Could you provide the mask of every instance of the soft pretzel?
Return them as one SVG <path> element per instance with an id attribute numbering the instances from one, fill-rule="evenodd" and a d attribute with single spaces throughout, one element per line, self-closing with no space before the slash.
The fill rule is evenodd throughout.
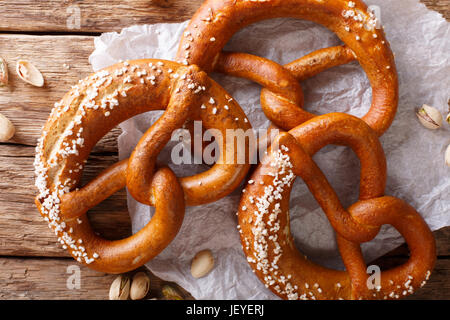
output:
<path id="1" fill-rule="evenodd" d="M 207 171 L 194 176 L 177 179 L 168 168 L 155 169 L 155 159 L 160 150 L 171 137 L 172 131 L 182 126 L 186 119 L 200 119 L 205 127 L 217 129 L 224 137 L 227 129 L 251 129 L 250 124 L 238 104 L 217 84 L 195 66 L 183 66 L 174 62 L 158 60 L 136 60 L 120 63 L 93 74 L 73 87 L 54 108 L 39 140 L 35 162 L 36 174 L 36 185 L 39 190 L 36 203 L 41 213 L 55 232 L 60 243 L 79 261 L 97 270 L 113 273 L 125 272 L 139 267 L 164 249 L 177 234 L 183 219 L 185 205 L 195 205 L 217 200 L 233 191 L 248 173 L 249 163 L 240 164 L 223 158 L 229 154 L 234 141 L 223 140 L 219 145 L 221 156 L 216 164 Z M 161 118 L 151 127 L 138 144 L 130 159 L 126 159 L 107 169 L 94 180 L 79 190 L 82 171 L 91 150 L 100 138 L 122 121 L 145 111 L 166 109 Z M 129 189 L 132 195 L 142 202 L 156 207 L 156 214 L 145 228 L 130 238 L 116 241 L 108 241 L 95 234 L 89 224 L 85 212 L 125 186 Z"/>
<path id="2" fill-rule="evenodd" d="M 335 113 L 316 117 L 289 131 L 281 133 L 274 141 L 265 160 L 255 171 L 242 196 L 238 214 L 242 245 L 250 265 L 261 281 L 276 294 L 285 299 L 386 299 L 397 298 L 412 293 L 428 279 L 435 262 L 435 243 L 431 231 L 418 213 L 411 207 L 399 199 L 384 196 L 386 177 L 386 167 L 384 154 L 376 133 L 362 121 L 355 117 L 340 113 Z M 289 225 L 289 198 L 293 182 L 297 176 L 301 177 L 327 216 L 338 237 L 339 247 L 348 272 L 326 269 L 310 261 L 296 249 Z M 311 158 L 315 153 L 328 144 L 346 145 L 352 148 L 361 161 L 361 179 L 359 201 L 347 210 L 343 208 L 337 196 L 324 175 Z M 367 287 L 368 273 L 358 244 L 374 239 L 382 224 L 391 224 L 404 236 L 411 250 L 411 257 L 405 265 L 381 273 L 381 286 L 372 288 Z"/>
<path id="3" fill-rule="evenodd" d="M 263 111 L 270 120 L 279 127 L 285 130 L 289 130 L 302 123 L 316 116 L 317 115 L 308 112 L 299 107 L 304 105 L 303 96 L 303 91 L 298 81 L 305 80 L 325 70 L 335 66 L 344 64 L 356 60 L 353 53 L 347 46 L 338 46 L 319 50 L 286 65 L 282 66 L 270 60 L 259 57 L 249 54 L 239 53 L 221 52 L 216 64 L 215 71 L 230 75 L 248 79 L 260 84 L 264 87 L 261 93 L 261 106 Z"/>
<path id="4" fill-rule="evenodd" d="M 378 198 L 360 201 L 351 206 L 348 210 L 353 218 L 366 225 L 377 225 L 389 224 L 396 228 L 404 238 L 410 249 L 410 256 L 407 262 L 400 266 L 381 272 L 379 287 L 369 290 L 367 283 L 367 268 L 362 255 L 359 243 L 348 241 L 338 234 L 337 238 L 340 251 L 345 265 L 352 280 L 353 296 L 368 299 L 397 299 L 414 293 L 416 289 L 423 286 L 429 278 L 435 263 L 436 257 L 435 241 L 433 235 L 428 226 L 416 210 L 402 200 L 393 197 L 386 196 Z"/>
<path id="5" fill-rule="evenodd" d="M 325 1 L 295 0 L 206 0 L 191 20 L 182 38 L 177 56 L 178 62 L 186 64 L 196 64 L 203 70 L 209 72 L 215 69 L 252 79 L 267 87 L 272 93 L 264 91 L 262 95 L 263 109 L 268 117 L 278 126 L 287 130 L 311 118 L 312 114 L 302 110 L 303 102 L 301 88 L 292 81 L 293 77 L 311 76 L 327 68 L 357 59 L 365 71 L 372 87 L 372 106 L 363 118 L 380 136 L 388 129 L 394 119 L 398 102 L 398 82 L 394 58 L 382 29 L 376 29 L 376 19 L 372 13 L 368 12 L 367 7 L 362 1 L 333 0 Z M 332 48 L 321 50 L 287 66 L 293 72 L 290 77 L 282 69 L 264 59 L 241 54 L 233 55 L 221 51 L 232 35 L 240 29 L 254 22 L 277 17 L 291 17 L 310 20 L 323 25 L 335 33 L 345 44 L 346 48 Z M 286 93 L 288 87 L 295 88 L 295 92 Z M 245 71 L 250 65 L 252 70 Z"/>

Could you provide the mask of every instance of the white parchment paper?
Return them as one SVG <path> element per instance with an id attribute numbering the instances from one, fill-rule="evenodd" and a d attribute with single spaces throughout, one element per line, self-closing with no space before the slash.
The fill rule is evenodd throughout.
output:
<path id="1" fill-rule="evenodd" d="M 450 86 L 450 24 L 439 14 L 429 10 L 417 0 L 370 0 L 368 5 L 378 5 L 381 9 L 381 20 L 396 57 L 400 83 L 400 96 L 399 111 L 391 128 L 381 139 L 387 158 L 389 176 L 386 194 L 404 199 L 419 211 L 433 230 L 450 225 L 450 169 L 444 164 L 444 151 L 450 142 L 449 125 L 437 131 L 426 130 L 417 122 L 414 109 L 424 103 L 433 105 L 446 115 Z M 240 189 L 229 196 L 209 205 L 187 208 L 184 223 L 175 240 L 157 257 L 146 266 L 158 276 L 178 283 L 198 299 L 278 299 L 263 286 L 251 271 L 242 252 L 236 227 L 237 221 L 235 214 L 240 196 Z M 237 33 L 228 45 L 227 49 L 255 54 L 285 64 L 314 50 L 340 44 L 336 36 L 325 28 L 310 22 L 290 19 L 274 19 L 253 25 Z M 106 33 L 95 39 L 95 50 L 90 58 L 93 69 L 98 70 L 122 59 L 157 58 L 173 60 L 186 23 L 131 26 L 120 33 Z M 358 116 L 366 114 L 371 101 L 371 90 L 367 78 L 358 63 L 354 62 L 325 72 L 303 83 L 306 109 L 322 114 L 334 111 L 346 112 Z M 302 181 L 297 178 L 291 198 L 291 225 L 297 245 L 310 259 L 330 267 L 342 268 L 333 232 L 328 221 Z M 360 166 L 356 157 L 348 148 L 329 146 L 314 157 L 337 192 L 345 207 L 356 201 L 358 194 L 359 175 L 355 173 Z M 215 79 L 226 88 L 241 105 L 255 128 L 267 127 L 268 122 L 261 110 L 259 102 L 260 87 L 246 80 L 216 75 Z M 121 124 L 124 133 L 119 137 L 120 158 L 128 157 L 142 134 L 159 116 L 161 112 L 153 112 L 135 117 Z M 383 227 L 381 232 L 374 241 L 362 246 L 368 262 L 386 253 L 401 244 L 403 240 L 397 232 L 389 227 Z M 215 256 L 216 266 L 209 275 L 201 279 L 194 279 L 190 274 L 190 261 L 196 253 L 205 248 L 211 249 Z M 128 204 L 135 233 L 149 221 L 153 211 L 128 196 Z M 193 166 L 171 166 L 179 176 L 192 174 L 207 169 L 201 165 Z M 159 158 L 170 163 L 170 150 L 166 150 Z"/>

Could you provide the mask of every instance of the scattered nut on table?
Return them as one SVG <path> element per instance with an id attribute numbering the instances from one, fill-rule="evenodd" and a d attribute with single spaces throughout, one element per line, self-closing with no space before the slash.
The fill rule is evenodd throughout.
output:
<path id="1" fill-rule="evenodd" d="M 214 259 L 212 254 L 210 250 L 205 250 L 198 252 L 194 258 L 193 258 L 191 266 L 191 273 L 194 278 L 200 278 L 205 276 L 213 269 L 214 265 Z"/>
<path id="2" fill-rule="evenodd" d="M 446 165 L 450 167 L 450 145 L 449 145 L 446 150 L 445 155 L 445 161 Z"/>
<path id="3" fill-rule="evenodd" d="M 423 126 L 429 129 L 435 130 L 441 127 L 443 122 L 443 118 L 442 115 L 439 110 L 435 108 L 425 104 L 417 111 L 416 115 Z"/>
<path id="4" fill-rule="evenodd" d="M 111 285 L 109 295 L 109 299 L 112 300 L 127 300 L 129 296 L 130 290 L 130 279 L 124 275 L 120 275 L 115 279 Z"/>
<path id="5" fill-rule="evenodd" d="M 44 79 L 40 71 L 31 63 L 25 60 L 19 60 L 17 63 L 16 67 L 16 71 L 19 77 L 24 81 L 34 86 L 41 87 L 44 85 Z"/>
<path id="6" fill-rule="evenodd" d="M 162 289 L 162 293 L 166 301 L 167 300 L 183 300 L 182 296 L 179 294 L 177 290 L 168 285 L 164 285 Z"/>
<path id="7" fill-rule="evenodd" d="M 5 115 L 0 114 L 0 142 L 5 142 L 9 140 L 14 136 L 15 132 L 15 128 L 14 126 L 9 119 L 4 116 Z"/>
<path id="8" fill-rule="evenodd" d="M 131 283 L 130 292 L 130 298 L 133 300 L 139 300 L 144 298 L 147 294 L 150 288 L 150 280 L 146 273 L 144 272 L 139 272 L 134 275 Z"/>
<path id="9" fill-rule="evenodd" d="M 5 60 L 1 57 L 0 58 L 0 87 L 7 86 L 9 81 L 9 77 L 7 65 Z"/>

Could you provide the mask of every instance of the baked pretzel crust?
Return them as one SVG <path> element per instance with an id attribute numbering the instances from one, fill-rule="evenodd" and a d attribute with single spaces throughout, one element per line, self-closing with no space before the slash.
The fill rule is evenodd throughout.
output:
<path id="1" fill-rule="evenodd" d="M 367 6 L 361 1 L 334 0 L 322 1 L 300 0 L 264 0 L 260 1 L 244 0 L 206 0 L 191 20 L 182 38 L 177 55 L 177 61 L 186 64 L 196 64 L 203 70 L 210 72 L 217 68 L 221 61 L 221 51 L 229 40 L 238 30 L 252 23 L 271 18 L 290 17 L 308 20 L 321 24 L 335 33 L 352 53 L 366 73 L 372 88 L 372 105 L 364 119 L 380 136 L 389 128 L 395 116 L 398 103 L 398 81 L 394 58 L 384 34 L 382 28 L 376 28 L 376 17 L 368 11 Z M 281 128 L 290 129 L 311 118 L 311 114 L 305 112 L 300 109 L 302 105 L 291 101 L 294 105 L 289 107 L 285 114 L 281 102 L 272 100 L 265 103 L 265 110 L 273 109 L 265 114 Z M 314 56 L 321 59 L 322 63 L 313 62 L 315 66 L 310 66 L 311 60 L 304 60 L 307 71 L 301 70 L 306 75 L 312 75 L 324 68 L 331 67 L 336 59 L 343 59 L 344 56 L 333 55 L 333 50 L 329 52 L 319 52 Z M 246 60 L 234 59 L 233 64 L 229 64 L 229 69 L 242 70 L 248 64 Z M 254 58 L 253 69 L 261 68 L 260 75 L 266 67 L 265 61 Z M 280 82 L 277 87 L 282 88 L 284 83 Z M 282 97 L 289 102 L 289 96 Z"/>
<path id="2" fill-rule="evenodd" d="M 266 159 L 258 167 L 249 181 L 241 200 L 238 213 L 239 227 L 243 248 L 251 267 L 262 282 L 274 293 L 285 299 L 395 299 L 412 293 L 427 280 L 434 265 L 436 256 L 434 239 L 430 230 L 419 214 L 411 207 L 399 199 L 384 196 L 386 177 L 386 166 L 384 154 L 375 132 L 362 121 L 355 117 L 340 113 L 333 113 L 313 118 L 290 131 L 281 133 L 274 141 Z M 337 235 L 339 246 L 347 271 L 331 270 L 311 262 L 296 249 L 290 230 L 289 213 L 289 200 L 293 182 L 297 176 L 302 178 L 328 218 Z M 343 208 L 337 196 L 324 175 L 311 158 L 315 153 L 328 144 L 346 145 L 352 149 L 361 161 L 359 201 L 347 210 Z M 402 266 L 381 273 L 381 286 L 372 288 L 367 287 L 368 273 L 358 244 L 374 239 L 383 224 L 391 224 L 404 236 L 411 250 L 411 259 Z"/>
<path id="3" fill-rule="evenodd" d="M 120 63 L 93 74 L 73 87 L 54 108 L 39 140 L 35 164 L 39 194 L 36 199 L 36 205 L 64 248 L 68 250 L 76 260 L 98 270 L 111 273 L 118 273 L 132 270 L 142 265 L 165 248 L 176 235 L 183 220 L 185 205 L 195 205 L 217 200 L 233 191 L 247 175 L 250 165 L 226 162 L 217 163 L 207 171 L 193 176 L 176 179 L 168 168 L 157 169 L 154 164 L 155 157 L 171 136 L 172 130 L 182 126 L 186 119 L 200 119 L 207 128 L 215 128 L 225 135 L 227 129 L 249 130 L 251 126 L 239 105 L 217 84 L 195 66 L 186 67 L 170 61 L 145 59 Z M 87 185 L 80 189 L 80 182 L 83 169 L 91 150 L 104 135 L 121 122 L 143 112 L 167 109 L 159 120 L 150 128 L 136 148 L 130 159 L 126 159 L 107 169 Z M 116 241 L 107 241 L 94 233 L 85 214 L 88 210 L 126 186 L 139 201 L 156 206 L 156 214 L 145 228 L 129 238 Z M 227 152 L 234 141 L 223 141 L 219 146 L 222 154 Z M 139 164 L 140 160 L 151 160 L 154 162 Z M 227 104 L 229 109 L 217 108 Z"/>

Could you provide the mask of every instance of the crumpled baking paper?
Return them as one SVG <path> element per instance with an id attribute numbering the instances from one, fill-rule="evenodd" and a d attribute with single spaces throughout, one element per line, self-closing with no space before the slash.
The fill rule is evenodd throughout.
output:
<path id="1" fill-rule="evenodd" d="M 450 142 L 449 125 L 436 131 L 424 129 L 416 119 L 414 109 L 425 103 L 439 108 L 443 115 L 447 113 L 450 83 L 450 25 L 440 14 L 430 10 L 416 0 L 389 1 L 385 0 L 370 0 L 367 4 L 380 6 L 381 20 L 396 57 L 400 83 L 400 96 L 399 111 L 391 128 L 381 139 L 387 157 L 388 169 L 387 194 L 404 199 L 419 211 L 433 230 L 450 225 L 450 169 L 444 164 L 444 152 Z M 265 288 L 252 272 L 242 251 L 238 235 L 236 213 L 241 192 L 241 188 L 226 198 L 208 205 L 187 208 L 183 226 L 174 241 L 158 256 L 146 265 L 158 277 L 176 282 L 187 290 L 197 299 L 279 299 Z M 258 23 L 244 29 L 234 36 L 226 49 L 251 53 L 285 64 L 317 49 L 340 44 L 340 40 L 330 31 L 319 25 L 310 22 L 292 19 L 275 19 Z M 122 59 L 153 58 L 173 60 L 180 37 L 188 22 L 178 24 L 139 25 L 123 29 L 121 33 L 106 33 L 95 39 L 95 50 L 89 59 L 93 69 L 98 70 Z M 371 101 L 371 90 L 368 80 L 357 62 L 328 70 L 303 83 L 306 109 L 322 114 L 337 111 L 361 116 L 366 113 Z M 291 198 L 291 225 L 297 247 L 312 260 L 329 267 L 343 268 L 337 248 L 334 233 L 326 217 L 301 180 L 297 178 Z M 345 206 L 355 203 L 358 196 L 359 175 L 355 174 L 360 162 L 348 148 L 330 146 L 325 148 L 314 158 L 324 172 Z M 254 128 L 267 127 L 268 122 L 261 110 L 259 101 L 260 87 L 250 81 L 219 75 L 212 75 L 238 101 L 248 116 Z M 150 112 L 121 123 L 123 133 L 119 138 L 120 159 L 128 157 L 141 136 L 162 113 Z M 368 262 L 390 251 L 404 242 L 400 235 L 388 225 L 372 242 L 363 245 L 364 256 Z M 205 248 L 211 249 L 215 257 L 215 269 L 204 278 L 194 279 L 190 273 L 190 261 L 196 253 Z M 128 196 L 128 205 L 135 233 L 148 222 L 153 211 Z M 179 176 L 190 175 L 207 169 L 202 165 L 171 166 Z M 170 150 L 166 149 L 159 159 L 170 164 Z"/>

